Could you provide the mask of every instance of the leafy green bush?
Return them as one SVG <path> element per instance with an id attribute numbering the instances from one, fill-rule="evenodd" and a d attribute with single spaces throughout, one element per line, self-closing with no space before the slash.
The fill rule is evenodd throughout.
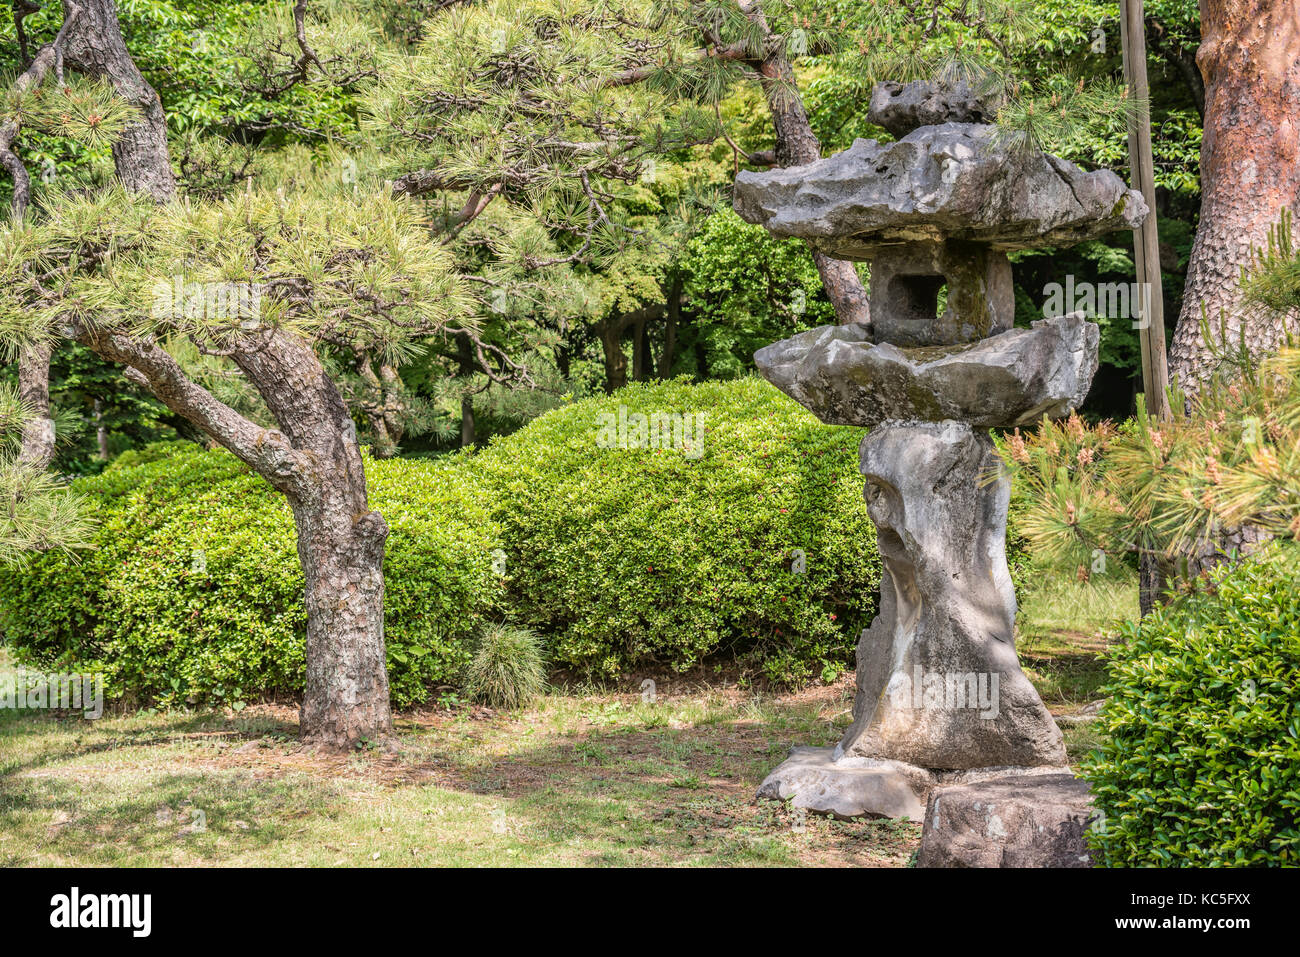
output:
<path id="1" fill-rule="evenodd" d="M 691 239 L 680 264 L 685 276 L 684 290 L 694 314 L 693 321 L 681 329 L 674 372 L 689 372 L 700 378 L 725 379 L 740 377 L 753 368 L 752 354 L 761 347 L 802 330 L 837 321 L 807 246 L 799 241 L 775 239 L 763 227 L 747 223 L 727 206 L 705 219 L 698 234 Z"/>
<path id="2" fill-rule="evenodd" d="M 425 699 L 432 685 L 458 682 L 470 660 L 473 634 L 502 611 L 546 637 L 554 661 L 602 676 L 650 665 L 684 670 L 710 657 L 731 656 L 783 683 L 833 677 L 852 662 L 856 636 L 874 614 L 880 568 L 855 461 L 860 430 L 827 427 L 759 379 L 724 383 L 643 385 L 555 410 L 476 456 L 366 462 L 372 502 L 392 526 L 386 557 L 386 628 L 393 699 L 400 707 Z M 35 665 L 103 669 L 112 693 L 145 703 L 232 703 L 301 692 L 305 621 L 291 516 L 286 501 L 228 454 L 173 442 L 123 456 L 100 475 L 75 484 L 98 508 L 97 547 L 74 560 L 58 555 L 37 555 L 27 572 L 0 572 L 0 627 L 20 658 Z M 599 447 L 598 415 L 616 418 L 621 404 L 626 413 L 701 413 L 698 450 Z"/>
<path id="3" fill-rule="evenodd" d="M 465 691 L 473 698 L 492 706 L 513 709 L 527 704 L 540 693 L 545 683 L 546 675 L 543 643 L 541 637 L 531 630 L 498 623 L 490 623 L 484 627 L 465 673 Z"/>
<path id="4" fill-rule="evenodd" d="M 1275 545 L 1258 556 L 1216 573 L 1211 586 L 1124 628 L 1110 659 L 1110 682 L 1104 690 L 1110 697 L 1099 723 L 1105 742 L 1084 767 L 1102 817 L 1092 836 L 1103 863 L 1113 866 L 1218 866 L 1291 865 L 1300 863 L 1300 589 L 1300 547 Z"/>
<path id="5" fill-rule="evenodd" d="M 98 505 L 97 548 L 74 560 L 52 554 L 36 557 L 27 572 L 0 572 L 0 626 L 21 659 L 42 666 L 67 665 L 104 670 L 109 691 L 143 701 L 236 703 L 269 695 L 300 693 L 304 679 L 302 581 L 289 506 L 283 497 L 227 453 L 183 446 L 169 450 L 151 449 L 75 486 Z M 389 460 L 366 462 L 372 505 L 385 515 L 391 529 L 386 556 L 386 634 L 393 701 L 402 706 L 426 698 L 430 685 L 455 679 L 469 658 L 468 640 L 498 597 L 500 580 L 491 567 L 498 532 L 468 471 L 453 464 Z"/>
<path id="6" fill-rule="evenodd" d="M 857 634 L 873 615 L 880 578 L 875 533 L 866 512 L 857 465 L 858 429 L 828 427 L 765 382 L 751 377 L 730 382 L 635 384 L 612 396 L 587 399 L 543 415 L 518 433 L 498 439 L 474 461 L 491 491 L 496 518 L 502 524 L 511 615 L 549 635 L 553 660 L 602 676 L 653 664 L 684 670 L 715 654 L 745 658 L 775 680 L 797 682 L 813 676 L 832 677 L 851 662 Z M 679 438 L 701 440 L 697 447 L 635 448 L 637 414 L 699 415 Z M 622 416 L 627 420 L 627 446 L 608 431 Z"/>

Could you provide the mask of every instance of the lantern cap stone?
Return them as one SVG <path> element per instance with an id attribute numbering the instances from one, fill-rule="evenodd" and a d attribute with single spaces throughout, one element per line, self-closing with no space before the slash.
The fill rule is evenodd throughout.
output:
<path id="1" fill-rule="evenodd" d="M 1116 230 L 1137 228 L 1149 213 L 1143 198 L 1110 170 L 1085 171 L 1068 161 L 1041 152 L 1011 148 L 989 124 L 949 123 L 919 128 L 891 144 L 859 138 L 847 150 L 803 166 L 738 174 L 732 204 L 745 221 L 763 225 L 775 236 L 805 239 L 814 248 L 836 258 L 865 261 L 892 244 L 957 240 L 983 243 L 1001 251 L 1075 244 Z"/>

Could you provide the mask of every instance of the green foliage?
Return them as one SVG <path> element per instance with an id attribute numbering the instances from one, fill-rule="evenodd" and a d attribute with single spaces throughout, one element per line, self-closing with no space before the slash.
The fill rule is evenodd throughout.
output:
<path id="1" fill-rule="evenodd" d="M 7 640 L 22 659 L 42 665 L 68 664 L 105 670 L 108 693 L 165 704 L 242 702 L 265 696 L 300 694 L 304 678 L 305 613 L 302 604 L 303 578 L 296 551 L 292 517 L 285 498 L 227 454 L 176 446 L 150 449 L 76 484 L 76 490 L 98 506 L 97 546 L 78 560 L 53 553 L 34 557 L 27 572 L 0 571 L 0 618 Z M 499 580 L 490 568 L 497 530 L 466 470 L 427 461 L 368 461 L 371 504 L 386 517 L 391 530 L 387 548 L 385 618 L 390 685 L 394 702 L 402 707 L 425 699 L 434 685 L 454 680 L 469 659 L 468 640 L 499 595 Z"/>
<path id="2" fill-rule="evenodd" d="M 762 227 L 746 223 L 729 207 L 709 216 L 699 233 L 689 242 L 681 267 L 687 276 L 683 291 L 689 297 L 695 318 L 691 327 L 683 333 L 682 351 L 689 356 L 696 341 L 703 345 L 709 375 L 729 379 L 743 374 L 751 367 L 754 350 L 807 328 L 835 322 L 835 312 L 823 289 L 819 275 L 806 245 L 801 242 L 776 240 Z"/>
<path id="3" fill-rule="evenodd" d="M 500 623 L 489 623 L 482 630 L 472 657 L 465 670 L 464 687 L 470 697 L 494 707 L 512 709 L 527 705 L 543 690 L 546 677 L 543 643 L 541 637 L 531 630 Z"/>
<path id="4" fill-rule="evenodd" d="M 428 242 L 427 230 L 413 204 L 380 192 L 330 195 L 324 188 L 290 194 L 248 191 L 219 202 L 180 201 L 161 208 L 117 188 L 85 196 L 62 194 L 39 223 L 24 219 L 0 227 L 0 282 L 0 336 L 13 344 L 53 337 L 69 319 L 128 335 L 185 336 L 196 346 L 228 347 L 241 336 L 278 330 L 366 345 L 394 356 L 418 354 L 419 342 L 464 310 L 466 299 L 446 251 Z"/>
<path id="5" fill-rule="evenodd" d="M 32 415 L 32 410 L 22 402 L 17 390 L 8 383 L 0 382 L 0 567 L 24 568 L 33 552 L 52 549 L 68 550 L 85 545 L 90 538 L 92 524 L 83 507 L 82 497 L 69 491 L 57 477 L 23 460 L 19 454 L 20 434 Z"/>
<path id="6" fill-rule="evenodd" d="M 1279 222 L 1270 228 L 1265 248 L 1252 250 L 1251 260 L 1242 275 L 1242 290 L 1248 300 L 1284 315 L 1292 315 L 1300 306 L 1300 247 L 1293 238 L 1292 213 L 1284 208 Z"/>
<path id="7" fill-rule="evenodd" d="M 733 656 L 777 681 L 830 680 L 851 663 L 857 634 L 874 612 L 880 568 L 855 462 L 860 430 L 826 427 L 761 380 L 747 378 L 726 383 L 641 385 L 555 409 L 475 457 L 367 460 L 370 500 L 391 526 L 385 562 L 387 643 L 393 700 L 399 707 L 423 701 L 432 686 L 459 681 L 471 657 L 472 635 L 500 609 L 548 636 L 553 661 L 605 676 L 652 665 L 683 670 L 713 656 Z M 105 669 L 111 694 L 166 704 L 227 703 L 301 692 L 305 621 L 292 518 L 285 499 L 224 451 L 204 452 L 187 443 L 161 443 L 126 453 L 99 475 L 74 483 L 100 522 L 90 550 L 77 557 L 40 553 L 25 573 L 0 571 L 0 624 L 12 649 L 25 661 Z M 617 415 L 620 403 L 630 412 L 700 413 L 700 445 L 682 449 L 599 448 L 599 414 Z M 484 683 L 491 656 L 479 664 Z"/>
<path id="8" fill-rule="evenodd" d="M 1101 817 L 1091 836 L 1102 862 L 1111 866 L 1294 866 L 1300 859 L 1300 615 L 1300 594 L 1293 585 L 1300 572 L 1300 551 L 1293 545 L 1275 547 L 1216 576 L 1213 588 L 1191 596 L 1124 627 L 1110 657 L 1109 699 L 1100 716 L 1103 744 L 1083 766 Z"/>
<path id="9" fill-rule="evenodd" d="M 550 635 L 552 660 L 603 676 L 651 666 L 684 670 L 713 655 L 731 655 L 761 669 L 771 679 L 796 682 L 812 677 L 833 678 L 851 661 L 856 637 L 872 616 L 880 577 L 874 530 L 866 513 L 855 457 L 861 430 L 827 427 L 763 381 L 750 377 L 726 383 L 634 385 L 609 397 L 587 399 L 543 415 L 523 430 L 496 441 L 475 460 L 492 493 L 502 537 L 512 615 Z M 601 430 L 618 421 L 621 406 L 626 414 L 693 414 L 697 446 L 662 448 L 617 447 L 619 439 Z M 807 572 L 796 572 L 802 550 Z"/>
<path id="10" fill-rule="evenodd" d="M 51 83 L 33 89 L 28 95 L 19 97 L 10 92 L 4 113 L 14 116 L 21 123 L 30 125 L 56 136 L 77 140 L 91 149 L 108 147 L 128 127 L 138 119 L 137 110 L 117 95 L 111 83 L 106 80 L 91 80 L 71 76 L 61 87 Z"/>
<path id="11" fill-rule="evenodd" d="M 1253 526 L 1274 535 L 1300 538 L 1300 350 L 1287 349 L 1255 369 L 1224 377 L 1189 401 L 1175 392 L 1170 421 L 1152 421 L 1140 400 L 1137 418 L 1118 427 L 1108 422 L 1087 426 L 1076 415 L 1057 423 L 1043 422 L 1036 432 L 1022 436 L 1017 429 L 1004 443 L 1003 458 L 1024 490 L 1025 505 L 1017 527 L 1031 541 L 1038 562 L 1068 568 L 1090 565 L 1099 551 L 1115 556 L 1141 549 L 1172 558 L 1214 547 L 1218 530 Z"/>

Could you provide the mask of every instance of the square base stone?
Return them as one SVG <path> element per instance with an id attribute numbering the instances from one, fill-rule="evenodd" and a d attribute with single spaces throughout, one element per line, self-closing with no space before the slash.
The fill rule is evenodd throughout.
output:
<path id="1" fill-rule="evenodd" d="M 935 788 L 930 794 L 917 861 L 917 867 L 1091 867 L 1092 861 L 1085 836 L 1093 817 L 1089 786 L 1064 769 L 1033 773 L 1001 773 L 991 776 L 968 776 L 957 782 Z"/>

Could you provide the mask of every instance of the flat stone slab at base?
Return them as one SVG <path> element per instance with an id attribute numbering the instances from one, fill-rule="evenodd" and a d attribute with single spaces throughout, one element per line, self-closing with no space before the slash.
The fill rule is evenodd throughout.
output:
<path id="1" fill-rule="evenodd" d="M 792 805 L 843 819 L 868 816 L 906 817 L 919 822 L 925 813 L 927 796 L 938 780 L 929 771 L 897 761 L 850 757 L 834 760 L 834 747 L 794 747 L 789 758 L 763 780 L 757 793 L 758 798 L 791 800 Z"/>
<path id="2" fill-rule="evenodd" d="M 965 776 L 960 782 L 937 787 L 929 794 L 917 867 L 1090 867 L 1092 862 L 1084 837 L 1092 814 L 1089 786 L 1067 771 L 1055 770 L 1048 772 Z"/>

